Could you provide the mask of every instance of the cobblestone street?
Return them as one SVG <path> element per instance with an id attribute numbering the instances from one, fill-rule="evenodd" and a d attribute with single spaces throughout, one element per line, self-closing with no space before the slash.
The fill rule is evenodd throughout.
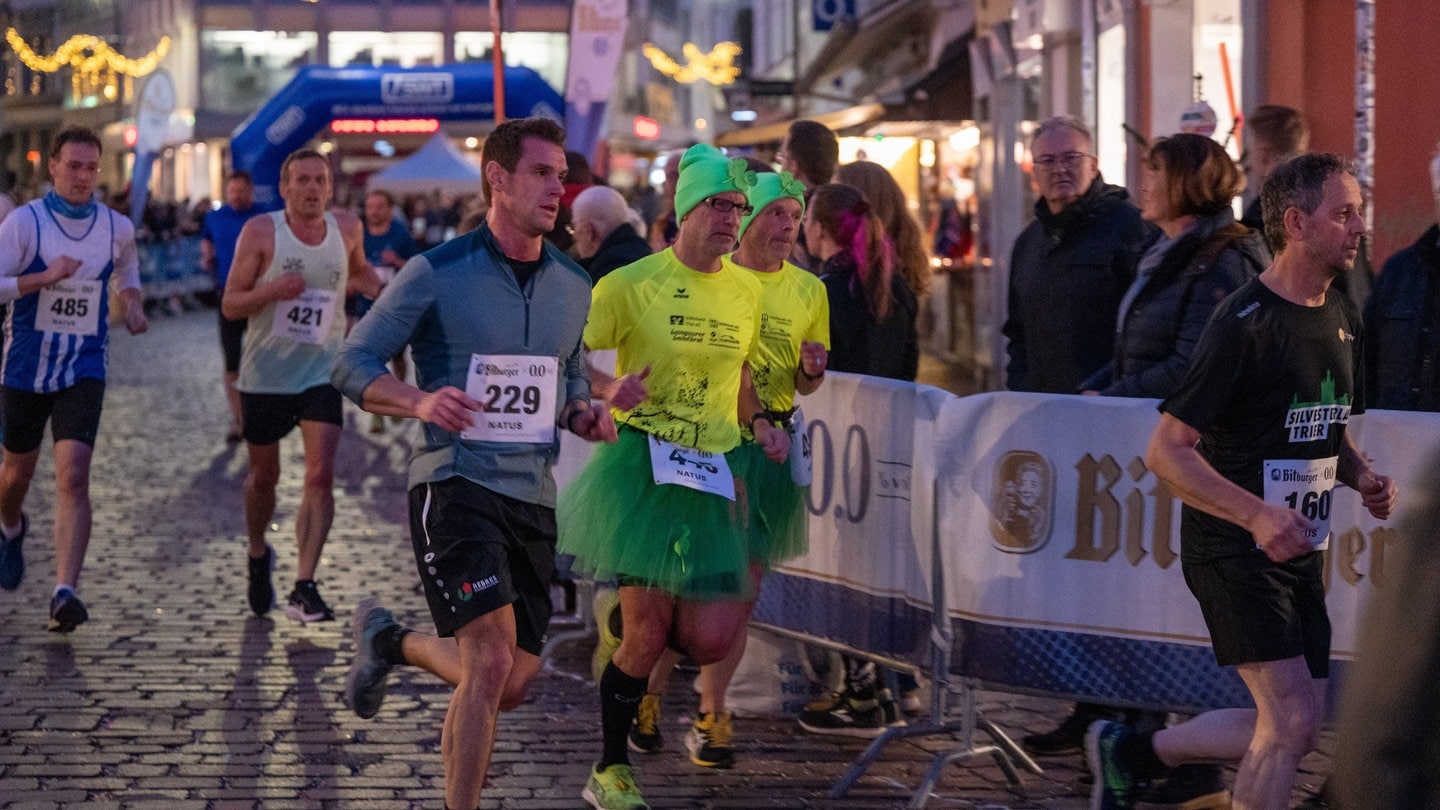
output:
<path id="1" fill-rule="evenodd" d="M 335 522 L 318 575 L 322 592 L 338 613 L 335 623 L 300 626 L 277 611 L 258 619 L 247 610 L 241 485 L 246 465 L 243 448 L 228 445 L 213 310 L 153 319 L 149 335 L 112 334 L 110 379 L 93 475 L 94 533 L 80 590 L 92 619 L 68 637 L 45 632 L 54 571 L 50 539 L 54 483 L 48 442 L 26 507 L 31 520 L 25 581 L 18 591 L 0 593 L 0 806 L 7 808 L 441 808 L 444 795 L 439 739 L 449 689 L 422 671 L 406 669 L 391 676 L 389 697 L 377 718 L 360 721 L 340 701 L 351 650 L 347 620 L 360 597 L 374 593 L 407 623 L 430 630 L 405 530 L 404 472 L 416 426 L 388 424 L 385 434 L 369 433 L 370 418 L 349 406 L 337 466 Z M 725 772 L 691 766 L 680 745 L 691 679 L 676 677 L 666 704 L 666 751 L 635 760 L 638 777 L 652 808 L 894 808 L 906 806 L 936 753 L 957 745 L 945 735 L 897 742 L 844 799 L 829 799 L 828 791 L 863 747 L 862 741 L 806 735 L 789 719 L 739 719 L 736 724 L 737 767 Z M 589 764 L 599 751 L 598 701 L 588 675 L 591 640 L 563 644 L 533 684 L 529 702 L 502 718 L 485 808 L 577 808 Z M 1078 756 L 1041 762 L 1047 771 L 1012 789 L 989 757 L 949 766 L 929 807 L 1077 810 L 1088 805 L 1077 782 L 1083 767 Z M 295 573 L 293 526 L 303 468 L 298 432 L 286 439 L 273 545 L 277 552 L 276 585 L 283 601 Z M 1061 701 L 982 692 L 983 715 L 1016 737 L 1052 726 L 1069 708 Z M 1314 791 L 1327 768 L 1323 754 L 1316 754 L 1297 783 L 1296 801 Z"/>

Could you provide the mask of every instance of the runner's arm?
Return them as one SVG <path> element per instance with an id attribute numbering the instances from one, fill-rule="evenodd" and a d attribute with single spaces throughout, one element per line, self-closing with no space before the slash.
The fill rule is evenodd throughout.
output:
<path id="1" fill-rule="evenodd" d="M 299 273 L 288 273 L 265 283 L 258 282 L 269 262 L 274 249 L 275 234 L 273 222 L 269 216 L 259 216 L 246 222 L 237 241 L 236 251 L 222 300 L 222 311 L 225 317 L 235 320 L 248 318 L 259 313 L 272 302 L 296 297 L 304 291 L 304 279 Z"/>
<path id="2" fill-rule="evenodd" d="M 347 250 L 348 278 L 347 288 L 373 300 L 379 297 L 383 285 L 374 269 L 369 263 L 364 253 L 363 236 L 363 227 L 358 218 L 347 212 L 337 213 L 337 223 L 342 231 Z"/>
<path id="3" fill-rule="evenodd" d="M 1312 527 L 1309 521 L 1294 510 L 1267 504 L 1262 499 L 1220 475 L 1200 454 L 1196 447 L 1200 439 L 1199 431 L 1168 413 L 1163 413 L 1150 440 L 1145 457 L 1146 465 L 1178 495 L 1187 505 L 1235 524 L 1251 532 L 1257 544 L 1272 561 L 1280 562 L 1313 550 L 1305 532 Z"/>
<path id="4" fill-rule="evenodd" d="M 1393 479 L 1375 472 L 1347 430 L 1340 452 L 1337 468 L 1337 477 L 1340 482 L 1360 493 L 1363 504 L 1373 517 L 1383 520 L 1388 518 L 1397 499 L 1398 489 Z"/>

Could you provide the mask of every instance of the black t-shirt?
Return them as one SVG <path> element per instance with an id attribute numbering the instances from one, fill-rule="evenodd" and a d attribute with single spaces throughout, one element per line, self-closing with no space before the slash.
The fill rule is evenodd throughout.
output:
<path id="1" fill-rule="evenodd" d="M 544 263 L 545 257 L 542 250 L 541 258 L 533 261 L 522 261 L 507 256 L 506 259 L 518 283 L 519 287 L 523 291 L 530 280 Z"/>
<path id="2" fill-rule="evenodd" d="M 1254 278 L 1218 305 L 1202 334 L 1188 375 L 1177 391 L 1161 403 L 1160 408 L 1200 432 L 1199 452 L 1223 477 L 1264 498 L 1266 461 L 1328 459 L 1339 455 L 1349 417 L 1364 411 L 1360 314 L 1347 297 L 1331 289 L 1323 306 L 1309 307 L 1289 302 Z M 1255 543 L 1248 530 L 1185 505 L 1182 511 L 1182 556 L 1191 563 L 1254 550 Z M 1272 469 L 1272 478 L 1286 474 Z"/>

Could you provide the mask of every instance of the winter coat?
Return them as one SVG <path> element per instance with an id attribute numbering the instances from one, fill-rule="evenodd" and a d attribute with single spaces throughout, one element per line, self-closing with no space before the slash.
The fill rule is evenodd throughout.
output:
<path id="1" fill-rule="evenodd" d="M 1117 308 L 1133 277 L 1134 267 L 1155 228 L 1141 220 L 1139 210 L 1129 202 L 1125 188 L 1108 185 L 1098 176 L 1083 196 L 1057 214 L 1052 214 L 1043 198 L 1036 203 L 1036 218 L 1018 236 L 1011 256 L 1008 317 L 1002 331 L 1008 339 L 1007 387 L 1011 390 L 1051 393 L 1074 393 L 1089 376 L 1112 359 Z"/>
<path id="2" fill-rule="evenodd" d="M 594 283 L 612 271 L 652 254 L 647 240 L 639 235 L 631 224 L 623 223 L 603 239 L 594 256 L 582 263 Z"/>
<path id="3" fill-rule="evenodd" d="M 826 287 L 829 301 L 831 346 L 829 350 L 827 367 L 834 371 L 863 374 L 913 382 L 917 374 L 919 354 L 916 324 L 918 301 L 898 273 L 891 278 L 892 301 L 887 317 L 882 321 L 876 321 L 867 305 L 863 289 L 848 253 L 840 253 L 824 263 L 820 278 Z"/>
<path id="4" fill-rule="evenodd" d="M 1229 209 L 1200 221 L 1173 243 L 1119 319 L 1114 360 L 1086 381 L 1083 387 L 1110 396 L 1165 398 L 1180 385 L 1188 369 L 1192 353 L 1215 305 L 1266 268 L 1271 258 L 1260 235 L 1236 223 Z"/>
<path id="5" fill-rule="evenodd" d="M 1370 408 L 1401 410 L 1440 411 L 1440 317 L 1440 301 L 1431 303 L 1430 298 L 1440 298 L 1440 226 L 1432 226 L 1411 246 L 1393 255 L 1385 264 L 1369 295 L 1364 312 L 1365 385 L 1365 405 Z"/>

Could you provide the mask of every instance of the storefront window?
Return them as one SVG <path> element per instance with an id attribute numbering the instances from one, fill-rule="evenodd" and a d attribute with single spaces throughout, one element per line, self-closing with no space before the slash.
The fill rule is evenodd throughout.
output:
<path id="1" fill-rule="evenodd" d="M 557 92 L 564 92 L 568 52 L 568 34 L 556 32 L 532 32 L 502 32 L 502 48 L 506 66 L 521 66 L 533 69 Z M 460 32 L 455 34 L 455 57 L 457 62 L 489 61 L 492 57 L 493 35 L 488 32 Z"/>
<path id="2" fill-rule="evenodd" d="M 427 32 L 378 32 L 346 31 L 329 34 L 329 62 L 331 67 L 362 66 L 409 68 L 419 66 L 439 65 L 443 63 L 443 34 Z"/>
<path id="3" fill-rule="evenodd" d="M 1234 121 L 1245 108 L 1241 70 L 1243 34 L 1240 23 L 1240 0 L 1195 0 L 1193 54 L 1194 72 L 1203 77 L 1204 96 L 1217 113 L 1218 125 L 1214 137 L 1225 144 L 1232 157 L 1239 159 L 1241 148 L 1233 131 Z"/>
<path id="4" fill-rule="evenodd" d="M 1097 37 L 1096 52 L 1097 63 L 1095 144 L 1101 173 L 1107 183 L 1126 186 L 1127 168 L 1126 102 L 1127 90 L 1126 82 L 1127 48 L 1126 33 L 1124 25 L 1115 25 L 1101 32 Z"/>
<path id="5" fill-rule="evenodd" d="M 203 108 L 219 112 L 249 113 L 259 108 L 291 79 L 299 67 L 314 61 L 318 38 L 313 32 L 204 31 L 201 35 L 201 96 Z"/>

